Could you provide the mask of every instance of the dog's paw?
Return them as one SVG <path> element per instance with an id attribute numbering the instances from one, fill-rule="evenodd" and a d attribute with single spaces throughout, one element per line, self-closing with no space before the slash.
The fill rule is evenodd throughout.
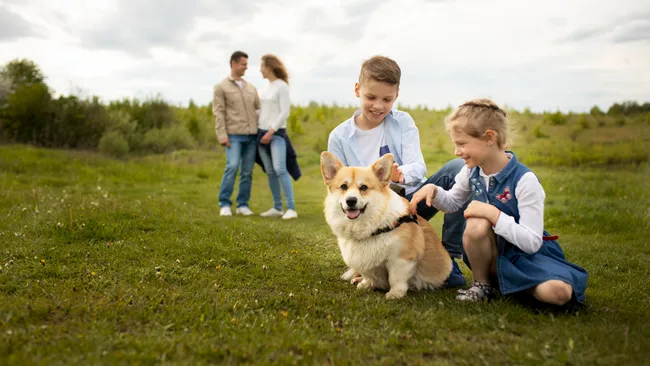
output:
<path id="1" fill-rule="evenodd" d="M 362 279 L 357 285 L 357 289 L 360 290 L 366 290 L 368 291 L 373 289 L 373 287 L 371 283 L 366 279 Z"/>
<path id="2" fill-rule="evenodd" d="M 405 296 L 405 295 L 407 291 L 406 290 L 396 289 L 392 289 L 385 295 L 387 300 L 399 299 Z"/>
<path id="3" fill-rule="evenodd" d="M 358 275 L 356 271 L 354 269 L 350 268 L 344 273 L 340 276 L 341 279 L 346 281 L 351 280 L 357 275 Z"/>
<path id="4" fill-rule="evenodd" d="M 358 285 L 362 280 L 363 282 L 363 278 L 362 276 L 358 276 L 351 279 L 353 280 L 349 281 L 354 285 Z"/>

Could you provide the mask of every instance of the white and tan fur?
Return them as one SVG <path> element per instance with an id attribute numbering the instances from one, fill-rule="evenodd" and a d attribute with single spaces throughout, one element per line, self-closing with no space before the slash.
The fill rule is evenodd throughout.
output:
<path id="1" fill-rule="evenodd" d="M 405 223 L 390 231 L 375 236 L 371 236 L 376 230 L 388 227 L 393 227 L 399 218 L 409 215 L 409 202 L 389 188 L 393 158 L 392 154 L 386 154 L 368 167 L 346 167 L 332 154 L 326 151 L 321 154 L 321 172 L 328 191 L 324 204 L 324 212 L 326 221 L 337 238 L 339 247 L 344 261 L 350 269 L 341 277 L 349 279 L 357 273 L 363 277 L 357 284 L 358 289 L 380 289 L 387 290 L 386 299 L 395 299 L 403 297 L 409 289 L 414 290 L 433 289 L 441 287 L 449 276 L 452 269 L 451 259 L 429 222 L 418 216 L 418 223 Z"/>

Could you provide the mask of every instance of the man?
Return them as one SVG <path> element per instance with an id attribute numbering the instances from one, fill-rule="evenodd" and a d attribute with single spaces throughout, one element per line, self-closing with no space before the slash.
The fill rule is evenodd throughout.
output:
<path id="1" fill-rule="evenodd" d="M 216 134 L 220 144 L 226 148 L 226 167 L 222 178 L 219 195 L 220 216 L 232 216 L 231 207 L 232 203 L 230 199 L 233 191 L 237 171 L 240 170 L 240 178 L 238 192 L 236 214 L 247 215 L 254 215 L 248 206 L 251 192 L 252 172 L 255 163 L 257 146 L 256 137 L 258 129 L 257 124 L 260 102 L 256 88 L 242 78 L 248 66 L 248 55 L 241 51 L 236 51 L 231 55 L 230 62 L 231 72 L 227 77 L 214 87 L 212 108 L 215 119 Z"/>

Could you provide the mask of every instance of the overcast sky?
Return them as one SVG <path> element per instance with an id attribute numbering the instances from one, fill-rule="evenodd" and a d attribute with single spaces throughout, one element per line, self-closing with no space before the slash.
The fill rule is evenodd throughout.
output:
<path id="1" fill-rule="evenodd" d="M 192 97 L 199 105 L 210 102 L 213 85 L 229 74 L 228 58 L 233 51 L 242 50 L 250 54 L 249 67 L 245 78 L 260 89 L 266 85 L 259 72 L 259 59 L 265 53 L 275 53 L 289 68 L 292 102 L 305 104 L 312 100 L 325 103 L 356 104 L 353 88 L 362 61 L 378 53 L 390 57 L 400 64 L 403 74 L 399 100 L 404 105 L 422 104 L 438 108 L 457 104 L 471 98 L 485 96 L 518 109 L 586 111 L 594 104 L 606 108 L 614 102 L 627 100 L 650 101 L 650 0 L 555 0 L 537 1 L 513 0 L 343 0 L 339 1 L 295 0 L 266 1 L 262 0 L 0 0 L 0 64 L 16 58 L 27 58 L 36 62 L 47 77 L 47 82 L 59 95 L 81 91 L 86 95 L 97 95 L 106 101 L 124 97 L 145 97 L 157 94 L 174 103 L 186 104 Z"/>

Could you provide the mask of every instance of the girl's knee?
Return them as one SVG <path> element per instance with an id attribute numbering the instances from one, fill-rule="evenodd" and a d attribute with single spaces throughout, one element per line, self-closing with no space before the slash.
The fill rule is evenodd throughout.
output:
<path id="1" fill-rule="evenodd" d="M 470 243 L 485 239 L 485 238 L 490 236 L 492 233 L 491 223 L 487 219 L 479 218 L 469 218 L 466 222 L 466 226 L 463 235 L 463 242 Z"/>
<path id="2" fill-rule="evenodd" d="M 535 289 L 534 294 L 537 299 L 541 301 L 561 306 L 567 303 L 572 299 L 573 293 L 572 286 L 565 282 L 560 280 L 550 280 L 538 285 Z"/>

